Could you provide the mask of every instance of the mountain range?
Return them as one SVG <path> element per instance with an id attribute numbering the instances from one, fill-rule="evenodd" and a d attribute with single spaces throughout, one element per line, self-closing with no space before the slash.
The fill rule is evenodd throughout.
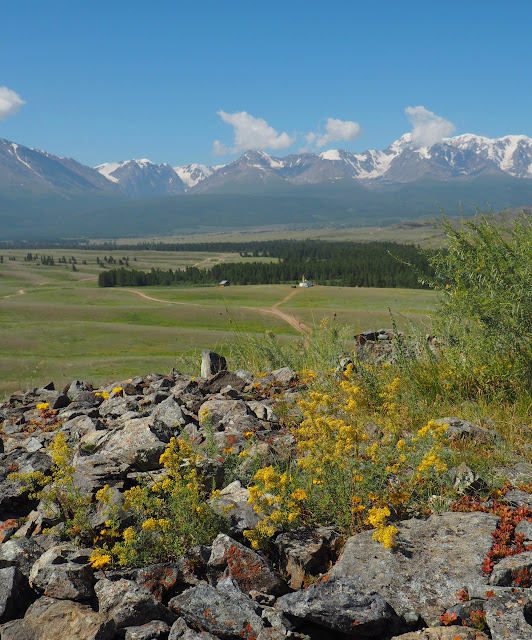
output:
<path id="1" fill-rule="evenodd" d="M 230 164 L 219 166 L 193 164 L 177 167 L 144 159 L 105 163 L 93 168 L 0 138 L 0 232 L 4 235 L 28 233 L 35 222 L 50 233 L 101 234 L 104 219 L 108 234 L 133 235 L 140 233 L 179 233 L 184 230 L 288 223 L 324 224 L 332 222 L 350 225 L 393 222 L 426 215 L 439 204 L 455 211 L 460 201 L 466 213 L 473 211 L 474 202 L 484 209 L 488 201 L 493 208 L 520 207 L 532 203 L 532 139 L 523 135 L 511 135 L 496 139 L 467 134 L 445 139 L 430 146 L 414 146 L 408 133 L 382 151 L 369 150 L 359 154 L 335 148 L 319 154 L 307 152 L 279 158 L 258 150 L 249 150 Z M 119 226 L 109 221 L 110 211 L 121 218 Z"/>

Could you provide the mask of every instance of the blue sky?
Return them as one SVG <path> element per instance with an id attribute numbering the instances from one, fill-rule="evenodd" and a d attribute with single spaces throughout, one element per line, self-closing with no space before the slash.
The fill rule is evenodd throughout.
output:
<path id="1" fill-rule="evenodd" d="M 305 149 L 319 152 L 333 147 L 355 151 L 384 148 L 415 126 L 434 135 L 472 133 L 492 137 L 515 134 L 532 135 L 532 72 L 530 42 L 532 3 L 526 1 L 477 0 L 436 2 L 400 1 L 279 0 L 127 1 L 19 0 L 3 4 L 1 16 L 0 137 L 90 164 L 144 157 L 176 166 L 189 163 L 220 164 L 236 159 L 247 145 L 261 147 L 273 155 L 283 156 Z"/>

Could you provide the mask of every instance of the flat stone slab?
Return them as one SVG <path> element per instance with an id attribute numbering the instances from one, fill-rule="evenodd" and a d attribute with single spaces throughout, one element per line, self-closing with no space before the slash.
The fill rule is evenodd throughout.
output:
<path id="1" fill-rule="evenodd" d="M 389 551 L 372 539 L 372 531 L 365 531 L 348 539 L 339 560 L 329 573 L 330 578 L 347 577 L 357 579 L 361 587 L 376 590 L 409 624 L 421 619 L 429 626 L 438 626 L 440 616 L 459 601 L 455 594 L 467 585 L 488 586 L 488 578 L 482 571 L 483 560 L 493 544 L 492 534 L 498 522 L 498 517 L 492 514 L 480 513 L 447 513 L 440 515 L 434 515 L 425 520 L 414 519 L 398 523 L 397 547 Z"/>

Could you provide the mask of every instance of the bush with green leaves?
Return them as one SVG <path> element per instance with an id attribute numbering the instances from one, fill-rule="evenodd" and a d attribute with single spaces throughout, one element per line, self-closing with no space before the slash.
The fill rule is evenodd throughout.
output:
<path id="1" fill-rule="evenodd" d="M 436 274 L 431 284 L 439 293 L 439 305 L 435 319 L 435 329 L 442 339 L 446 366 L 455 384 L 474 393 L 514 393 L 519 385 L 528 385 L 532 379 L 532 219 L 524 214 L 510 225 L 492 215 L 462 221 L 458 228 L 445 216 L 439 223 L 447 238 L 447 246 L 436 255 L 428 256 Z"/>

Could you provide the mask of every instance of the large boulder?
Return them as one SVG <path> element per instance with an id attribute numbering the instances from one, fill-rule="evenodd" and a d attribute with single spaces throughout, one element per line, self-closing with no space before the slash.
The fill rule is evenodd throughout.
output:
<path id="1" fill-rule="evenodd" d="M 121 428 L 113 429 L 100 449 L 99 453 L 120 460 L 129 465 L 146 471 L 160 468 L 159 459 L 170 439 L 175 434 L 174 430 L 167 427 L 163 428 L 154 426 L 154 417 L 150 417 L 132 419 L 125 422 Z"/>
<path id="2" fill-rule="evenodd" d="M 264 627 L 264 623 L 260 615 L 260 609 L 251 601 L 247 601 L 242 598 L 233 598 L 206 584 L 202 584 L 190 589 L 170 600 L 169 607 L 179 615 L 184 617 L 187 623 L 193 627 L 198 628 L 221 638 L 242 638 L 246 640 L 255 640 Z"/>
<path id="3" fill-rule="evenodd" d="M 329 630 L 358 638 L 370 638 L 381 639 L 400 629 L 401 621 L 395 612 L 382 596 L 370 589 L 360 587 L 358 579 L 348 578 L 339 578 L 312 585 L 308 588 L 283 596 L 277 600 L 276 607 L 290 618 L 297 618 L 302 623 L 313 623 Z"/>
<path id="4" fill-rule="evenodd" d="M 133 626 L 139 626 L 154 620 L 161 620 L 170 624 L 175 620 L 176 616 L 159 602 L 156 597 L 145 588 L 130 580 L 123 579 L 112 581 L 105 578 L 98 581 L 95 586 L 95 590 L 99 604 L 99 611 L 113 619 L 118 629 Z"/>
<path id="5" fill-rule="evenodd" d="M 330 578 L 351 578 L 357 580 L 362 588 L 374 589 L 409 623 L 416 624 L 420 619 L 430 626 L 439 624 L 438 617 L 459 601 L 455 594 L 469 585 L 486 588 L 488 584 L 488 578 L 482 571 L 483 560 L 493 544 L 492 534 L 499 519 L 494 514 L 478 513 L 448 513 L 432 516 L 425 520 L 414 519 L 398 523 L 397 548 L 389 550 L 373 540 L 371 531 L 362 532 L 348 539 L 339 560 L 329 573 Z"/>
<path id="6" fill-rule="evenodd" d="M 513 593 L 497 593 L 492 597 L 488 598 L 484 606 L 484 610 L 486 617 L 486 621 L 490 631 L 492 640 L 530 640 L 532 637 L 532 602 L 523 592 L 517 592 Z"/>
<path id="7" fill-rule="evenodd" d="M 29 590 L 26 577 L 14 566 L 0 569 L 0 622 L 6 622 L 16 617 L 23 612 L 29 601 Z"/>
<path id="8" fill-rule="evenodd" d="M 57 599 L 66 600 L 83 601 L 88 602 L 93 598 L 94 594 L 93 586 L 94 582 L 93 571 L 89 562 L 90 550 L 78 549 L 72 545 L 67 544 L 51 547 L 34 563 L 29 576 L 29 580 L 32 587 L 38 591 L 44 592 L 44 595 Z"/>
<path id="9" fill-rule="evenodd" d="M 93 611 L 89 606 L 66 600 L 58 600 L 45 596 L 39 599 L 29 607 L 23 619 L 14 620 L 0 626 L 0 640 L 49 640 L 53 639 L 76 640 L 112 640 L 115 636 L 115 624 L 103 614 Z"/>

